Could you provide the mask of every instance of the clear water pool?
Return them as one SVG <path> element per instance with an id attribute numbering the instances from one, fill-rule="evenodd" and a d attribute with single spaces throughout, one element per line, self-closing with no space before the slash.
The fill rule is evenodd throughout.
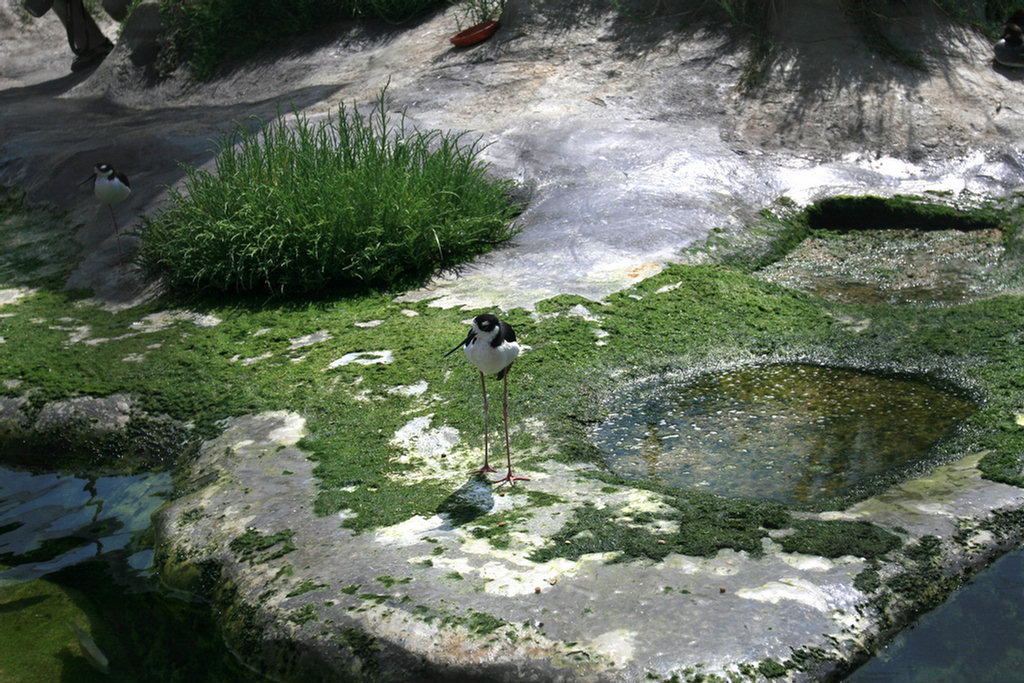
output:
<path id="1" fill-rule="evenodd" d="M 593 438 L 613 472 L 632 480 L 647 480 L 679 488 L 706 491 L 727 496 L 777 501 L 788 504 L 814 503 L 843 496 L 893 472 L 928 457 L 934 444 L 952 431 L 957 422 L 976 409 L 971 402 L 911 378 L 880 376 L 864 372 L 801 364 L 775 364 L 715 372 L 684 381 L 658 377 L 631 387 L 613 401 L 609 418 L 594 430 Z"/>

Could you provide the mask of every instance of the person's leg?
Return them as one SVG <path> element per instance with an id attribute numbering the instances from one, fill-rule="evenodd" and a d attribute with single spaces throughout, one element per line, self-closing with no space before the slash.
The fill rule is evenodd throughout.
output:
<path id="1" fill-rule="evenodd" d="M 130 0 L 102 0 L 101 5 L 106 13 L 117 22 L 124 22 L 127 16 L 129 5 L 131 4 Z"/>
<path id="2" fill-rule="evenodd" d="M 85 8 L 82 0 L 53 0 L 53 10 L 66 28 L 69 44 L 76 58 L 72 65 L 72 70 L 83 68 L 103 57 L 110 51 L 112 44 L 103 34 L 93 19 Z"/>

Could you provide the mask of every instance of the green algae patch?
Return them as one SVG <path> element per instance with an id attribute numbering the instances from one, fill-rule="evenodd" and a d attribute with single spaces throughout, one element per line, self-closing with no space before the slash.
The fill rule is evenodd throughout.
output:
<path id="1" fill-rule="evenodd" d="M 779 678 L 785 675 L 788 671 L 785 666 L 772 659 L 768 658 L 759 663 L 757 669 L 760 674 L 766 678 L 770 679 Z"/>
<path id="2" fill-rule="evenodd" d="M 806 217 L 809 228 L 842 231 L 871 229 L 956 230 L 968 231 L 998 228 L 1004 220 L 1003 213 L 993 207 L 965 210 L 926 198 L 903 195 L 888 197 L 843 195 L 822 200 L 806 208 Z"/>
<path id="3" fill-rule="evenodd" d="M 76 241 L 68 238 L 67 215 L 46 206 L 29 204 L 26 200 L 26 193 L 21 189 L 0 185 L 0 283 L 0 287 L 20 286 L 61 288 L 72 268 L 78 254 Z"/>
<path id="4" fill-rule="evenodd" d="M 699 355 L 721 357 L 741 349 L 753 354 L 779 353 L 830 331 L 834 324 L 826 312 L 810 298 L 797 292 L 754 279 L 739 271 L 717 266 L 673 266 L 625 291 L 608 297 L 609 308 L 601 309 L 612 313 L 601 326 L 610 333 L 607 349 L 630 354 L 667 359 Z"/>
<path id="5" fill-rule="evenodd" d="M 409 583 L 412 581 L 412 577 L 397 578 L 387 575 L 383 575 L 376 578 L 376 581 L 386 588 L 390 588 L 396 585 L 404 585 Z"/>
<path id="6" fill-rule="evenodd" d="M 287 616 L 287 620 L 297 625 L 302 625 L 314 621 L 318 619 L 318 614 L 315 605 L 311 604 L 307 604 L 293 611 Z"/>
<path id="7" fill-rule="evenodd" d="M 322 584 L 311 580 L 304 580 L 297 585 L 294 589 L 286 593 L 286 597 L 296 597 L 311 592 L 324 589 L 330 587 L 326 584 Z"/>
<path id="8" fill-rule="evenodd" d="M 600 508 L 590 503 L 577 508 L 572 519 L 553 535 L 546 546 L 532 553 L 530 559 L 537 562 L 545 562 L 557 558 L 576 560 L 588 553 L 616 553 L 616 561 L 627 561 L 639 558 L 661 560 L 671 553 L 699 556 L 711 556 L 720 549 L 729 548 L 759 556 L 762 551 L 761 539 L 768 535 L 769 530 L 780 528 L 789 522 L 789 514 L 779 505 L 730 500 L 702 494 L 692 493 L 666 497 L 665 506 L 656 512 L 635 512 L 612 508 Z"/>
<path id="9" fill-rule="evenodd" d="M 851 555 L 869 559 L 879 558 L 901 547 L 902 541 L 899 537 L 873 523 L 862 521 L 799 519 L 792 522 L 793 533 L 775 539 L 786 552 L 816 555 L 828 558 L 835 558 L 847 555 Z"/>
<path id="10" fill-rule="evenodd" d="M 77 639 L 71 624 L 75 623 L 90 633 L 90 617 L 78 607 L 72 597 L 58 586 L 48 581 L 41 579 L 0 588 L 0 611 L 4 615 L 0 622 L 0 642 L 5 643 L 0 650 L 0 680 L 24 683 L 48 683 L 58 680 L 73 680 L 88 683 L 110 680 L 108 676 L 91 667 Z"/>
<path id="11" fill-rule="evenodd" d="M 488 635 L 507 625 L 507 622 L 490 614 L 470 609 L 463 621 L 467 629 L 472 633 L 479 636 Z"/>
<path id="12" fill-rule="evenodd" d="M 520 524 L 530 518 L 531 514 L 522 512 L 506 512 L 487 516 L 486 524 L 475 525 L 469 528 L 469 533 L 473 538 L 487 539 L 491 546 L 497 549 L 508 549 L 511 544 L 511 533 L 519 528 Z"/>
<path id="13" fill-rule="evenodd" d="M 942 603 L 963 583 L 965 576 L 945 565 L 946 554 L 942 551 L 942 541 L 934 536 L 924 536 L 915 543 L 909 544 L 903 549 L 897 571 L 884 581 L 880 591 L 874 594 L 872 602 L 887 627 L 900 623 L 909 623 L 918 616 Z M 892 613 L 893 607 L 898 607 L 895 617 Z"/>
<path id="14" fill-rule="evenodd" d="M 351 627 L 346 627 L 337 632 L 336 641 L 347 647 L 360 662 L 361 670 L 365 671 L 372 676 L 379 671 L 379 664 L 376 658 L 382 648 L 375 638 L 361 630 Z"/>
<path id="15" fill-rule="evenodd" d="M 252 528 L 248 528 L 244 533 L 231 541 L 228 546 L 236 555 L 240 561 L 246 561 L 251 564 L 257 562 L 267 562 L 285 555 L 295 550 L 296 546 L 292 540 L 296 533 L 291 530 L 285 530 L 266 536 Z"/>

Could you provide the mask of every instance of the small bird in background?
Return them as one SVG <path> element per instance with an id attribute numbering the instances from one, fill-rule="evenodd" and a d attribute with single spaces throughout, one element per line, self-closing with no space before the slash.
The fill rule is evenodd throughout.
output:
<path id="1" fill-rule="evenodd" d="M 115 229 L 119 258 L 122 254 L 119 236 L 119 230 L 114 210 L 112 205 L 126 199 L 132 192 L 131 184 L 127 176 L 105 163 L 99 163 L 94 166 L 93 174 L 82 183 L 93 181 L 94 195 L 100 203 L 108 206 Z"/>
<path id="2" fill-rule="evenodd" d="M 508 482 L 511 486 L 517 481 L 529 481 L 526 477 L 513 475 L 510 452 L 507 399 L 508 395 L 507 384 L 508 371 L 521 350 L 513 328 L 507 323 L 499 320 L 494 314 L 481 314 L 474 318 L 469 332 L 464 340 L 443 357 L 449 356 L 462 347 L 467 358 L 479 371 L 483 394 L 485 418 L 485 459 L 483 467 L 471 473 L 496 472 L 489 465 L 489 414 L 485 375 L 495 374 L 503 380 L 503 409 L 507 462 L 507 475 L 493 482 L 498 484 Z"/>
<path id="3" fill-rule="evenodd" d="M 994 59 L 1001 65 L 1017 68 L 1024 67 L 1024 31 L 1022 27 L 1024 23 L 1024 10 L 1015 10 L 1006 21 L 1002 38 L 994 46 Z"/>

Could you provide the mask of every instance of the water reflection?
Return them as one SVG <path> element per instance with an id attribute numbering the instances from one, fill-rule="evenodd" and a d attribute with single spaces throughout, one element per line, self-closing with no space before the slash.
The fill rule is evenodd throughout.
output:
<path id="1" fill-rule="evenodd" d="M 163 588 L 152 573 L 151 517 L 171 487 L 168 474 L 89 478 L 52 474 L 36 475 L 0 468 L 0 644 L 0 679 L 31 683 L 55 683 L 59 681 L 136 683 L 147 680 L 189 683 L 255 683 L 266 679 L 242 666 L 225 648 L 208 605 L 190 601 Z M 94 646 L 109 663 L 103 673 L 87 650 Z"/>
<path id="2" fill-rule="evenodd" d="M 58 474 L 32 474 L 0 468 L 0 565 L 11 567 L 0 572 L 0 587 L 41 577 L 66 567 L 105 555 L 116 556 L 130 568 L 143 573 L 150 567 L 153 549 L 140 542 L 140 536 L 150 528 L 152 515 L 162 502 L 170 486 L 170 474 L 148 474 L 90 479 Z"/>
<path id="3" fill-rule="evenodd" d="M 975 409 L 972 403 L 912 379 L 882 377 L 860 372 L 802 364 L 779 364 L 712 373 L 681 384 L 657 378 L 621 397 L 609 419 L 596 429 L 594 438 L 614 472 L 631 479 L 646 479 L 681 488 L 700 489 L 724 495 L 772 500 L 787 503 L 810 503 L 843 495 L 865 482 L 925 457 L 932 445 Z"/>
<path id="4" fill-rule="evenodd" d="M 914 628 L 904 631 L 880 654 L 846 679 L 847 683 L 1007 683 L 1024 680 L 1024 632 L 1020 628 L 1024 615 L 1024 550 L 1017 550 L 1001 558 L 945 603 L 922 617 Z"/>

